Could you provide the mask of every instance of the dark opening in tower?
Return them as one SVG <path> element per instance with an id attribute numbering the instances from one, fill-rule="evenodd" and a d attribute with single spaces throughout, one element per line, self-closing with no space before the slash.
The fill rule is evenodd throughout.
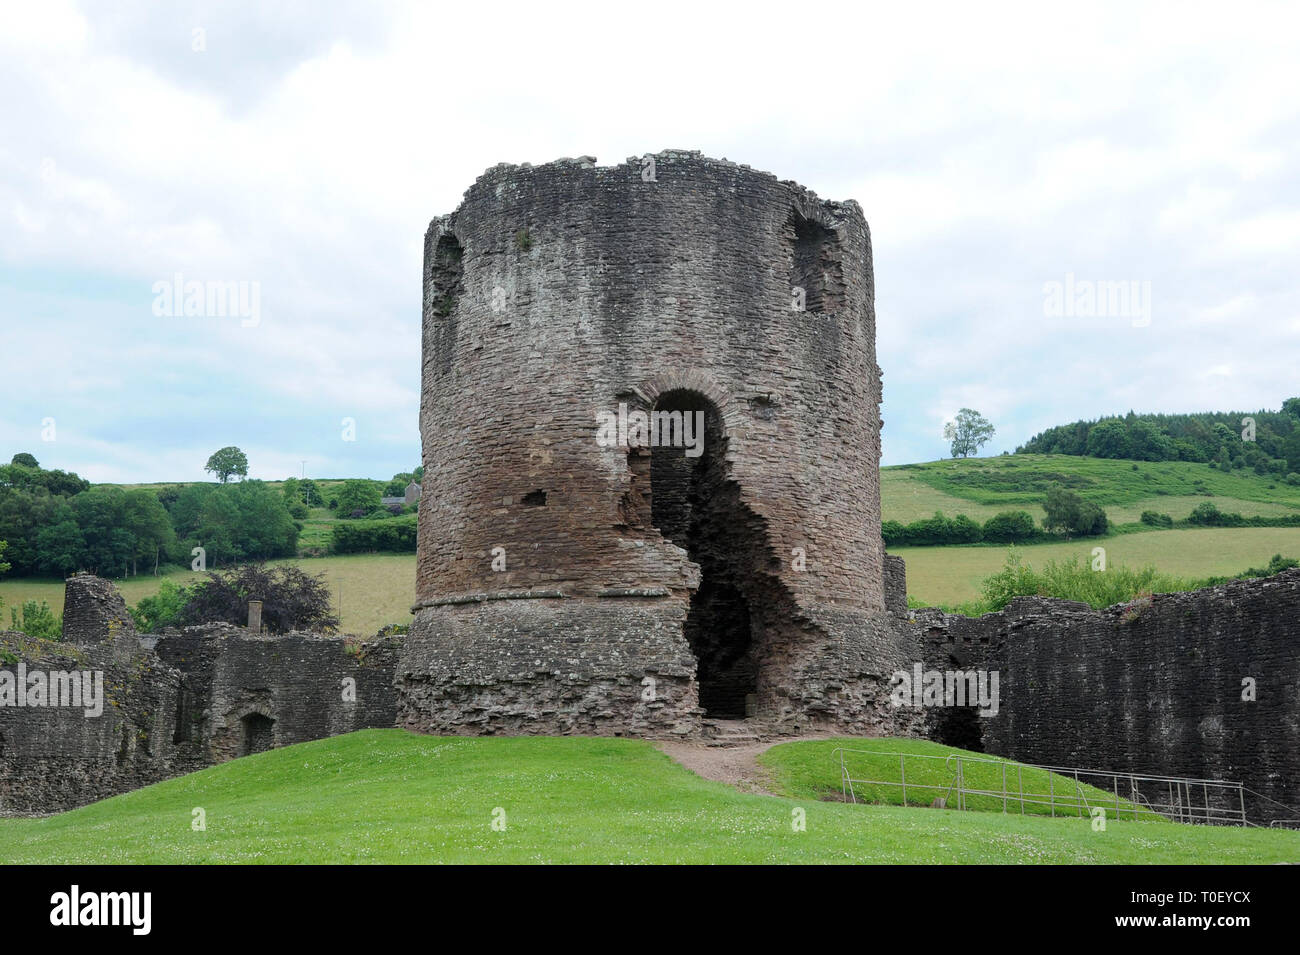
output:
<path id="1" fill-rule="evenodd" d="M 464 249 L 455 235 L 449 233 L 439 236 L 432 255 L 426 262 L 425 290 L 426 336 L 424 347 L 427 356 L 431 349 L 436 359 L 435 367 L 440 375 L 447 375 L 451 373 L 457 341 L 457 319 L 456 306 L 463 292 L 463 263 Z"/>
<path id="2" fill-rule="evenodd" d="M 254 712 L 246 715 L 241 719 L 240 755 L 244 756 L 269 750 L 273 747 L 273 720 L 269 717 L 260 713 Z"/>
<path id="3" fill-rule="evenodd" d="M 747 716 L 747 702 L 757 693 L 758 665 L 748 590 L 754 558 L 762 551 L 762 533 L 740 501 L 739 488 L 727 478 L 725 460 L 726 442 L 721 415 L 711 401 L 695 391 L 680 390 L 663 393 L 651 413 L 651 433 L 661 439 L 650 455 L 650 517 L 663 536 L 685 550 L 701 571 L 701 583 L 692 598 L 684 630 L 697 661 L 697 681 L 700 705 L 712 716 L 734 718 Z M 665 434 L 683 437 L 675 443 L 663 441 Z"/>
<path id="4" fill-rule="evenodd" d="M 793 212 L 787 227 L 792 232 L 790 286 L 795 302 L 802 301 L 802 311 L 815 314 L 835 311 L 842 307 L 844 299 L 844 286 L 840 252 L 835 232 L 820 224 Z"/>

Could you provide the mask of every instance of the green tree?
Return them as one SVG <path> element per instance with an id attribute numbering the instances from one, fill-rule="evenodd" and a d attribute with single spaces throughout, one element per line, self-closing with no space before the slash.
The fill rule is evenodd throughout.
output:
<path id="1" fill-rule="evenodd" d="M 1224 522 L 1224 515 L 1213 502 L 1203 502 L 1195 507 L 1187 518 L 1188 523 L 1203 526 L 1218 526 Z"/>
<path id="2" fill-rule="evenodd" d="M 299 480 L 293 477 L 289 477 L 282 484 L 281 490 L 289 510 L 295 520 L 305 520 L 309 515 L 308 507 L 305 502 Z"/>
<path id="3" fill-rule="evenodd" d="M 1113 419 L 1101 422 L 1090 430 L 1087 441 L 1086 454 L 1095 457 L 1113 459 L 1130 458 L 1134 456 L 1129 430 L 1122 421 Z"/>
<path id="4" fill-rule="evenodd" d="M 170 552 L 174 548 L 176 537 L 170 517 L 155 492 L 145 489 L 135 489 L 126 493 L 123 517 L 124 526 L 132 537 L 132 575 L 136 574 L 138 559 L 153 559 L 153 573 L 157 574 L 162 554 Z"/>
<path id="5" fill-rule="evenodd" d="M 1284 400 L 1281 409 L 1282 413 L 1293 418 L 1300 419 L 1300 397 L 1294 397 Z"/>
<path id="6" fill-rule="evenodd" d="M 983 529 L 983 539 L 990 542 L 1009 543 L 1031 540 L 1037 535 L 1037 529 L 1032 515 L 1024 511 L 1005 511 L 997 514 L 985 523 Z"/>
<path id="7" fill-rule="evenodd" d="M 384 496 L 400 497 L 404 495 L 406 487 L 415 479 L 413 473 L 408 472 L 395 474 L 393 477 L 386 485 L 383 492 Z"/>
<path id="8" fill-rule="evenodd" d="M 967 408 L 961 408 L 954 420 L 945 424 L 943 434 L 945 440 L 951 441 L 951 453 L 953 457 L 967 457 L 974 453 L 994 435 L 995 427 L 977 411 Z"/>
<path id="9" fill-rule="evenodd" d="M 62 577 L 84 567 L 85 543 L 76 521 L 69 518 L 41 529 L 36 536 L 36 548 L 37 560 L 34 571 Z"/>
<path id="10" fill-rule="evenodd" d="M 6 558 L 16 576 L 27 576 L 39 573 L 40 551 L 37 538 L 40 532 L 59 520 L 71 519 L 71 510 L 66 501 L 53 496 L 44 488 L 23 489 L 12 487 L 0 487 L 0 539 L 6 540 L 9 545 Z"/>
<path id="11" fill-rule="evenodd" d="M 226 484 L 231 476 L 237 475 L 244 479 L 248 473 L 248 461 L 246 455 L 238 447 L 228 446 L 213 453 L 204 468 L 205 471 L 215 474 L 222 484 Z"/>
<path id="12" fill-rule="evenodd" d="M 305 479 L 300 482 L 300 487 L 303 503 L 310 507 L 321 507 L 325 506 L 325 502 L 317 484 L 313 479 Z"/>
<path id="13" fill-rule="evenodd" d="M 184 545 L 187 553 L 194 546 L 204 547 L 209 565 L 233 561 L 293 556 L 296 551 L 299 530 L 282 495 L 277 493 L 260 480 L 251 480 L 223 487 L 208 487 L 209 493 L 203 496 L 192 534 Z"/>
<path id="14" fill-rule="evenodd" d="M 1043 505 L 1045 512 L 1044 527 L 1050 531 L 1061 531 L 1083 535 L 1096 535 L 1105 533 L 1108 528 L 1108 519 L 1100 507 L 1083 499 L 1077 494 L 1055 484 L 1048 490 Z"/>
<path id="15" fill-rule="evenodd" d="M 1171 439 L 1150 421 L 1136 420 L 1129 429 L 1129 437 L 1131 445 L 1131 455 L 1134 459 L 1149 461 L 1161 461 L 1177 459 L 1177 451 Z"/>
<path id="16" fill-rule="evenodd" d="M 1074 525 L 1071 529 L 1076 533 L 1083 536 L 1096 536 L 1107 533 L 1109 525 L 1107 516 L 1101 507 L 1089 501 L 1083 501 L 1080 505 Z"/>
<path id="17" fill-rule="evenodd" d="M 27 600 L 21 606 L 21 615 L 18 607 L 11 608 L 12 629 L 31 636 L 47 640 L 62 640 L 62 619 L 54 614 L 47 602 L 41 601 L 38 605 L 35 600 Z"/>
<path id="18" fill-rule="evenodd" d="M 4 554 L 8 546 L 7 542 L 3 540 L 0 540 L 0 575 L 2 575 L 11 569 L 11 565 L 3 560 Z"/>
<path id="19" fill-rule="evenodd" d="M 381 506 L 381 487 L 378 482 L 366 479 L 353 479 L 345 482 L 338 492 L 335 512 L 338 517 L 354 516 L 358 512 L 367 513 Z"/>
<path id="20" fill-rule="evenodd" d="M 126 526 L 126 491 L 119 486 L 99 485 L 72 498 L 71 504 L 84 546 L 82 557 L 82 568 L 107 576 L 126 576 L 129 572 L 135 546 L 134 538 Z"/>
<path id="21" fill-rule="evenodd" d="M 1284 440 L 1281 451 L 1287 463 L 1288 470 L 1294 472 L 1300 472 L 1300 425 Z"/>
<path id="22" fill-rule="evenodd" d="M 36 458 L 29 453 L 21 452 L 14 455 L 11 460 L 11 464 L 24 466 L 33 469 L 39 469 L 39 464 Z"/>
<path id="23" fill-rule="evenodd" d="M 134 608 L 129 609 L 138 630 L 143 633 L 155 633 L 166 627 L 181 626 L 184 621 L 184 611 L 191 595 L 189 587 L 182 586 L 169 579 L 163 578 L 157 594 L 142 598 Z"/>

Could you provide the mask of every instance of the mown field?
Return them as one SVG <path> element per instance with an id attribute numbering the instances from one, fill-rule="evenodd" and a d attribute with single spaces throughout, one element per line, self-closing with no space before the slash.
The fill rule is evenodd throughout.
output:
<path id="1" fill-rule="evenodd" d="M 1024 563 L 1039 569 L 1049 560 L 1090 560 L 1093 548 L 1104 547 L 1108 565 L 1139 567 L 1151 564 L 1163 572 L 1186 578 L 1225 576 L 1265 565 L 1274 553 L 1300 557 L 1300 528 L 1191 528 L 1126 534 L 1112 537 L 1016 547 Z M 1006 547 L 964 546 L 890 548 L 890 552 L 906 560 L 909 597 L 928 605 L 954 606 L 978 599 L 982 580 L 1001 569 L 1009 552 Z"/>
<path id="2" fill-rule="evenodd" d="M 1100 539 L 1018 547 L 1024 562 L 1040 568 L 1048 559 L 1090 559 L 1093 546 L 1105 546 L 1108 562 L 1136 566 L 1151 564 L 1168 573 L 1191 578 L 1235 574 L 1249 567 L 1263 566 L 1275 552 L 1300 557 L 1300 528 L 1199 528 L 1142 532 Z M 410 622 L 409 608 L 414 599 L 415 556 L 406 553 L 322 557 L 272 563 L 295 563 L 311 574 L 324 574 L 341 615 L 343 632 L 370 635 L 386 624 Z M 988 546 L 906 547 L 891 550 L 907 561 L 909 596 L 928 605 L 956 606 L 979 598 L 981 580 L 1002 568 L 1008 549 Z M 29 599 L 46 600 L 56 612 L 62 614 L 63 584 L 62 580 L 0 579 L 0 614 L 7 625 L 9 608 Z M 157 591 L 161 578 L 142 576 L 114 581 L 130 605 Z M 168 576 L 180 584 L 195 579 L 200 575 L 185 570 Z"/>
<path id="3" fill-rule="evenodd" d="M 294 563 L 310 573 L 324 576 L 329 585 L 336 612 L 341 608 L 341 631 L 365 636 L 372 635 L 385 624 L 410 623 L 415 590 L 415 554 L 372 554 L 275 561 L 270 564 Z M 46 600 L 58 615 L 62 613 L 65 584 L 60 580 L 24 579 L 0 579 L 0 600 L 4 601 L 0 616 L 6 626 L 9 622 L 9 609 L 25 600 Z M 141 576 L 113 581 L 128 603 L 133 605 L 143 597 L 156 593 L 163 577 Z M 166 576 L 180 585 L 201 578 L 205 575 L 182 570 Z"/>
<path id="4" fill-rule="evenodd" d="M 890 863 L 1123 863 L 1271 863 L 1300 861 L 1300 833 L 1274 830 L 1214 828 L 1148 821 L 1109 821 L 1105 831 L 1095 831 L 1088 819 L 822 802 L 812 792 L 776 797 L 742 793 L 729 786 L 699 778 L 644 741 L 572 737 L 436 738 L 394 730 L 371 730 L 254 755 L 46 819 L 0 819 L 0 863 Z M 808 771 L 792 769 L 786 782 L 781 757 L 769 763 L 785 789 L 807 785 Z M 206 830 L 192 829 L 195 808 L 205 812 Z"/>

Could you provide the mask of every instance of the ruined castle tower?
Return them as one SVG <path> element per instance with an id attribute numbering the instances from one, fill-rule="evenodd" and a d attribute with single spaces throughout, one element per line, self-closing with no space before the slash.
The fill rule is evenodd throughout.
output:
<path id="1" fill-rule="evenodd" d="M 590 158 L 490 169 L 469 189 L 457 211 L 433 220 L 425 237 L 421 427 L 425 473 L 420 507 L 416 614 L 398 674 L 401 725 L 433 732 L 691 732 L 709 717 L 760 716 L 779 725 L 870 730 L 889 720 L 888 677 L 901 660 L 885 604 L 879 492 L 880 372 L 876 362 L 871 250 L 867 223 L 857 203 L 824 201 L 797 184 L 733 163 L 675 150 L 600 168 Z"/>

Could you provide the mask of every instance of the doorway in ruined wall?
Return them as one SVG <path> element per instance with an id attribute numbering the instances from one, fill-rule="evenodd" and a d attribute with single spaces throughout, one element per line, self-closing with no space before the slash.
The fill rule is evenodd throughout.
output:
<path id="1" fill-rule="evenodd" d="M 245 756 L 265 751 L 273 748 L 274 743 L 273 728 L 273 719 L 259 712 L 251 712 L 241 718 L 240 723 L 240 739 L 239 756 Z"/>
<path id="2" fill-rule="evenodd" d="M 740 502 L 739 487 L 726 476 L 726 437 L 720 412 L 708 398 L 693 390 L 663 392 L 652 409 L 651 423 L 661 443 L 649 453 L 650 520 L 662 535 L 684 549 L 701 570 L 701 583 L 692 598 L 684 630 L 697 663 L 697 682 L 700 704 L 711 717 L 742 718 L 748 715 L 757 691 L 759 665 L 750 594 L 754 556 L 762 550 L 762 531 Z M 695 448 L 662 440 L 674 432 L 700 442 Z"/>

